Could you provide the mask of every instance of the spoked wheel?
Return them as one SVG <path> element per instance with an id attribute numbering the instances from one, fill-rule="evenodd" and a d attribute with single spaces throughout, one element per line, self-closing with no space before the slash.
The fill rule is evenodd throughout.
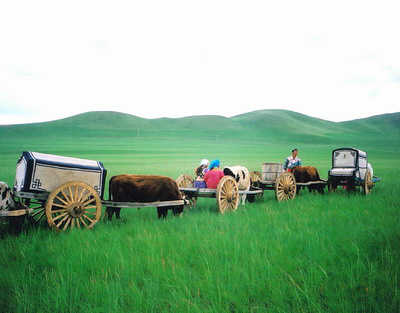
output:
<path id="1" fill-rule="evenodd" d="M 181 174 L 176 180 L 176 182 L 178 186 L 178 188 L 189 188 L 193 187 L 194 183 L 194 179 L 190 176 L 186 174 Z M 189 203 L 189 207 L 194 208 L 196 205 L 197 198 L 195 197 L 192 197 L 188 198 Z"/>
<path id="2" fill-rule="evenodd" d="M 45 201 L 36 200 L 32 199 L 27 199 L 29 200 L 25 201 L 25 205 L 30 208 L 34 211 L 29 215 L 28 220 L 34 225 L 42 223 L 45 219 L 46 214 L 45 209 Z"/>
<path id="3" fill-rule="evenodd" d="M 186 174 L 181 174 L 176 180 L 176 182 L 179 188 L 188 188 L 193 187 L 194 181 L 194 179 L 190 176 Z"/>
<path id="4" fill-rule="evenodd" d="M 234 211 L 238 208 L 239 200 L 239 191 L 237 182 L 230 176 L 224 176 L 220 181 L 217 187 L 216 195 L 218 207 L 221 214 L 224 214 L 226 210 Z"/>
<path id="5" fill-rule="evenodd" d="M 275 191 L 276 199 L 279 201 L 294 199 L 296 195 L 296 183 L 294 175 L 288 172 L 284 172 L 276 179 L 275 186 Z"/>
<path id="6" fill-rule="evenodd" d="M 83 227 L 88 228 L 92 228 L 99 220 L 101 216 L 101 201 L 96 191 L 90 186 L 82 182 L 69 182 L 62 185 L 51 192 L 46 203 L 45 209 L 48 222 L 51 227 L 59 231 L 64 231 L 70 228 L 78 227 L 79 228 Z"/>
<path id="7" fill-rule="evenodd" d="M 368 168 L 365 175 L 365 177 L 364 182 L 362 186 L 363 192 L 366 196 L 367 195 L 371 192 L 373 185 L 371 174 L 371 173 Z"/>
<path id="8" fill-rule="evenodd" d="M 261 173 L 257 171 L 254 171 L 250 172 L 250 178 L 252 186 L 255 189 L 253 190 L 258 190 L 262 189 L 261 180 L 262 180 Z M 264 194 L 263 192 L 261 193 L 257 193 L 255 196 L 255 200 L 259 200 L 263 198 Z"/>

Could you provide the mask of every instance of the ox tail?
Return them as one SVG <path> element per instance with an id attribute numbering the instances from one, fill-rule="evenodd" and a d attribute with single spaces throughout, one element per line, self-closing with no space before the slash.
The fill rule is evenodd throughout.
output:
<path id="1" fill-rule="evenodd" d="M 108 200 L 111 201 L 112 199 L 111 193 L 111 189 L 112 177 L 109 182 L 108 191 Z"/>
<path id="2" fill-rule="evenodd" d="M 114 176 L 109 180 L 108 193 L 108 200 L 111 201 L 112 199 L 112 187 L 111 189 L 113 178 L 116 176 Z M 110 213 L 112 218 L 113 211 L 113 207 L 106 207 L 106 213 L 103 218 L 106 219 L 107 215 L 109 220 L 110 218 Z"/>
<path id="3" fill-rule="evenodd" d="M 315 171 L 315 179 L 316 181 L 320 181 L 321 180 L 319 174 L 318 170 L 315 168 L 314 167 Z"/>
<path id="4" fill-rule="evenodd" d="M 113 200 L 112 191 L 112 185 L 114 178 L 118 177 L 116 176 L 112 176 L 109 182 L 109 190 L 108 188 L 109 194 L 109 199 L 110 201 Z"/>

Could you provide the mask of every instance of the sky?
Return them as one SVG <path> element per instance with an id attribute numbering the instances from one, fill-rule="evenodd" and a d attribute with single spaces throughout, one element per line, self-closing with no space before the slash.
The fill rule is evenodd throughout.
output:
<path id="1" fill-rule="evenodd" d="M 174 1 L 100 1 L 57 1 L 29 1 L 1 0 L 0 5 L 0 124 L 25 123 L 52 120 L 90 111 L 118 111 L 149 118 L 213 114 L 229 116 L 260 109 L 286 109 L 333 121 L 341 121 L 400 111 L 400 1 L 322 1 L 217 1 Z"/>

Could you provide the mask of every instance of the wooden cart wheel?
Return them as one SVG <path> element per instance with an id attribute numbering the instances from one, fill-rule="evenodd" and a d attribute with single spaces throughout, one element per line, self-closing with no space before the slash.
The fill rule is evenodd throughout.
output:
<path id="1" fill-rule="evenodd" d="M 176 180 L 176 182 L 179 188 L 188 188 L 193 187 L 194 181 L 192 177 L 186 174 L 181 174 Z"/>
<path id="2" fill-rule="evenodd" d="M 250 172 L 250 178 L 252 187 L 256 190 L 262 189 L 261 180 L 262 180 L 261 173 L 257 171 L 254 171 Z M 264 194 L 263 192 L 261 193 L 257 193 L 254 198 L 256 199 L 254 200 L 259 200 L 263 198 Z"/>
<path id="3" fill-rule="evenodd" d="M 176 182 L 178 186 L 178 188 L 189 188 L 193 187 L 194 183 L 194 179 L 190 176 L 186 174 L 181 174 L 176 180 Z M 197 198 L 195 197 L 190 197 L 186 199 L 189 201 L 189 208 L 193 208 L 196 206 Z"/>
<path id="4" fill-rule="evenodd" d="M 367 195 L 371 192 L 373 185 L 371 174 L 368 168 L 365 175 L 365 177 L 364 182 L 362 186 L 364 188 L 362 188 L 365 195 Z"/>
<path id="5" fill-rule="evenodd" d="M 25 205 L 33 210 L 28 217 L 28 220 L 33 224 L 40 224 L 43 220 L 44 222 L 44 217 L 46 216 L 45 209 L 45 201 L 40 200 L 36 200 L 26 199 L 25 201 Z"/>
<path id="6" fill-rule="evenodd" d="M 102 205 L 98 194 L 92 187 L 82 182 L 69 182 L 60 186 L 50 193 L 45 206 L 46 213 L 48 224 L 53 228 L 60 231 L 64 231 L 70 228 L 78 227 L 79 228 L 83 227 L 88 228 L 92 228 L 99 220 L 101 216 Z"/>
<path id="7" fill-rule="evenodd" d="M 276 179 L 275 186 L 275 191 L 276 199 L 279 201 L 294 199 L 296 195 L 296 183 L 294 175 L 288 172 L 284 172 Z"/>
<path id="8" fill-rule="evenodd" d="M 233 211 L 237 209 L 239 202 L 239 191 L 237 182 L 230 176 L 224 176 L 220 181 L 217 187 L 216 193 L 217 203 L 220 213 L 224 214 L 226 210 Z"/>

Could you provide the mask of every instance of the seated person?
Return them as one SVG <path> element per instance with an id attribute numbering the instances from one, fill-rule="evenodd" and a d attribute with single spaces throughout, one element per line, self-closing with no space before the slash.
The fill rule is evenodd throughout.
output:
<path id="1" fill-rule="evenodd" d="M 207 171 L 208 171 L 209 161 L 210 160 L 204 159 L 200 161 L 200 166 L 196 168 L 195 172 L 196 178 L 194 182 L 194 187 L 197 188 L 207 188 L 204 180 L 204 176 Z"/>
<path id="2" fill-rule="evenodd" d="M 292 152 L 291 156 L 287 157 L 284 163 L 283 167 L 284 171 L 286 171 L 291 172 L 294 167 L 303 165 L 302 164 L 301 161 L 301 159 L 297 157 L 298 153 L 298 149 L 296 148 L 291 151 Z"/>
<path id="3" fill-rule="evenodd" d="M 204 181 L 206 182 L 207 188 L 214 189 L 216 189 L 220 180 L 224 175 L 223 171 L 219 169 L 220 164 L 220 160 L 213 160 L 210 164 L 208 172 L 204 175 Z"/>

